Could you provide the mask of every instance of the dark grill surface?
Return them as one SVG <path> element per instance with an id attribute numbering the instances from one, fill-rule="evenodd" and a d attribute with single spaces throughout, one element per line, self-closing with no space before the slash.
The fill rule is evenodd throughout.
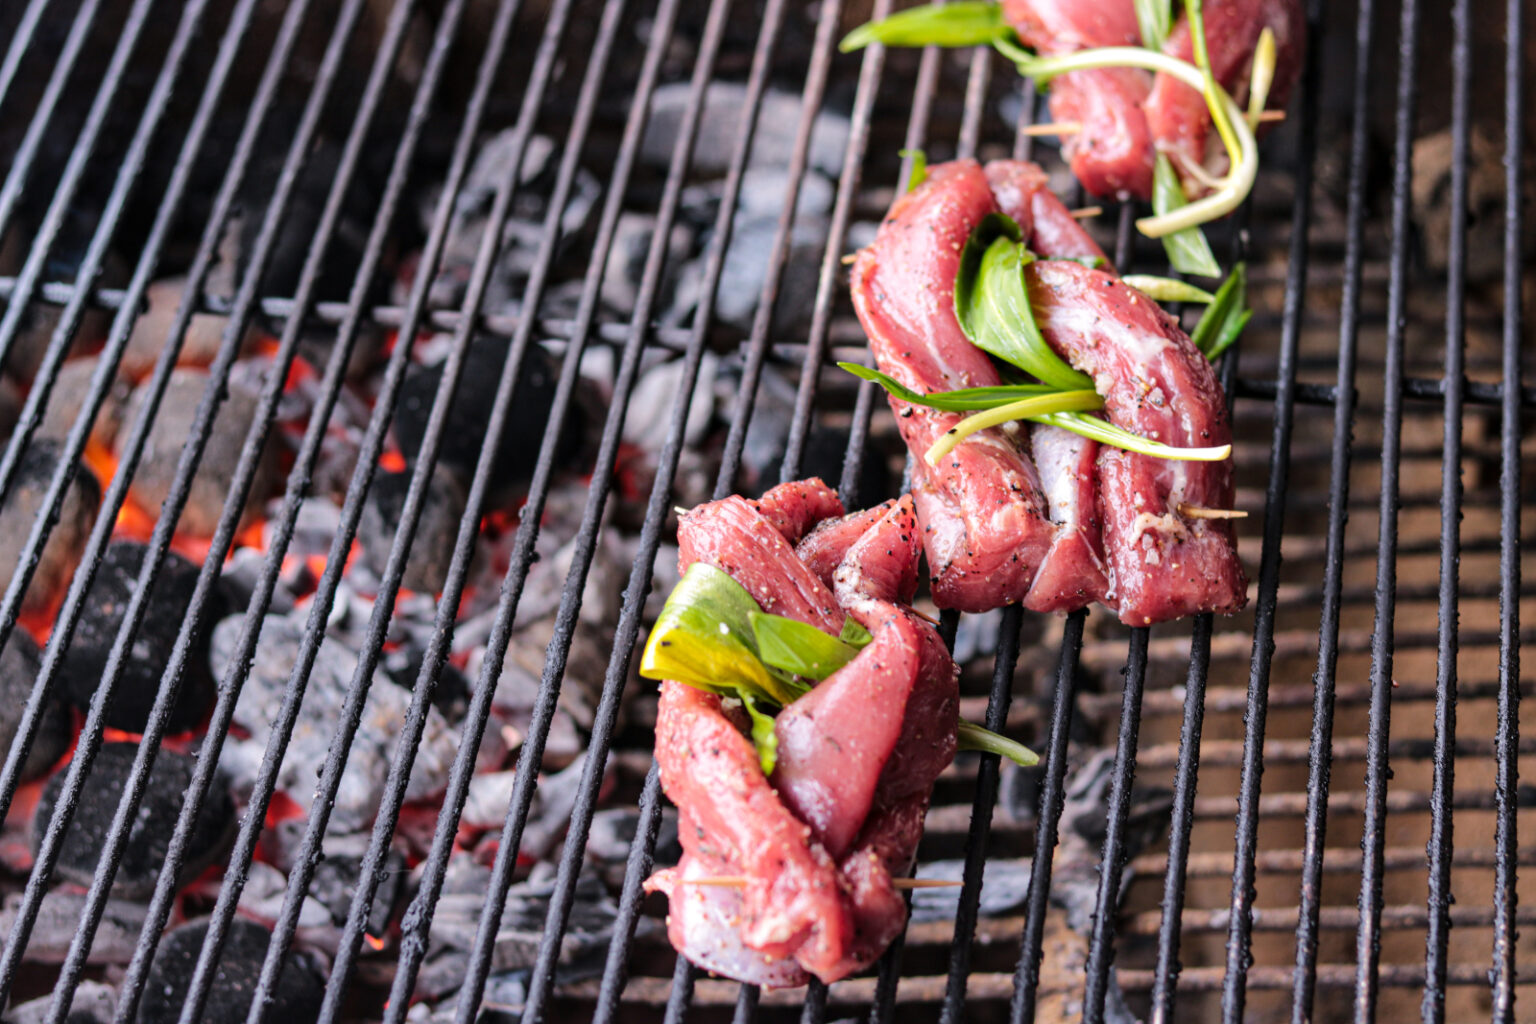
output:
<path id="1" fill-rule="evenodd" d="M 0 992 L 60 1024 L 78 986 L 109 984 L 118 1021 L 176 1019 L 159 993 L 187 991 L 179 1020 L 232 1019 L 222 949 L 246 951 L 251 1023 L 308 1013 L 319 968 L 325 1020 L 837 1020 L 1131 1020 L 1529 1019 L 1536 959 L 1516 882 L 1536 853 L 1518 831 L 1519 769 L 1536 751 L 1521 735 L 1522 535 L 1536 524 L 1523 471 L 1525 263 L 1523 3 L 1311 3 L 1310 64 L 1247 207 L 1210 233 L 1219 254 L 1249 260 L 1254 323 L 1219 368 L 1235 409 L 1242 557 L 1256 580 L 1248 613 L 1127 631 L 1101 612 L 942 618 L 962 664 L 963 713 L 1042 751 L 1031 772 L 964 754 L 938 783 L 919 862 L 945 861 L 964 885 L 920 914 L 869 976 L 776 993 L 705 977 L 672 953 L 643 883 L 670 841 L 650 745 L 656 693 L 631 664 L 671 571 L 674 506 L 821 472 L 855 508 L 895 495 L 903 454 L 882 398 L 830 364 L 865 357 L 842 266 L 910 177 L 910 154 L 1037 158 L 1073 196 L 1053 143 L 1020 132 L 1044 109 L 1033 89 L 986 51 L 836 53 L 837 39 L 891 1 L 684 0 L 14 0 L 0 8 L 0 410 L 10 425 L 0 463 L 0 530 L 6 537 L 0 646 L 39 644 L 0 724 L 15 731 L 0 776 L 1 849 L 24 841 L 40 788 L 34 747 L 60 758 L 25 858 L 4 857 Z M 152 896 L 126 902 L 120 878 L 147 801 L 166 811 L 162 743 L 190 779 Z M 590 911 L 597 813 L 630 808 L 634 842 L 602 872 L 613 938 L 575 958 L 564 951 Z M 95 580 L 124 538 L 147 545 L 107 636 L 89 628 Z M 1122 269 L 1164 272 L 1160 247 L 1133 235 L 1134 209 L 1111 205 L 1093 220 Z M 236 835 L 208 871 L 204 807 L 223 807 L 234 746 L 248 752 Z M 376 690 L 397 696 L 367 813 L 353 821 L 349 770 L 373 744 Z M 511 739 L 496 694 L 535 626 L 527 705 Z M 174 278 L 175 291 L 121 402 L 147 296 Z M 487 743 L 515 747 L 488 822 L 477 790 Z M 451 985 L 435 975 L 450 902 L 470 898 Z M 338 671 L 332 720 L 316 741 L 307 692 Z M 56 694 L 85 690 L 65 760 Z M 91 769 L 106 743 L 121 799 L 105 800 Z M 141 734 L 115 729 L 110 705 L 151 707 Z M 87 637 L 101 678 L 67 676 Z M 560 754 L 576 699 L 582 761 Z M 44 941 L 57 899 L 73 900 L 61 938 Z M 442 778 L 427 797 L 417 791 L 429 747 Z M 279 611 L 293 642 L 270 668 Z M 503 939 L 514 926 L 527 940 L 510 969 Z M 273 697 L 253 718 L 242 710 L 259 683 Z M 295 785 L 284 755 L 313 750 Z M 334 915 L 319 933 L 307 909 L 317 899 Z M 246 918 L 272 928 L 263 956 Z M 141 693 L 145 648 L 163 648 Z M 101 410 L 122 421 L 104 448 Z M 689 406 L 719 403 L 702 430 Z"/>

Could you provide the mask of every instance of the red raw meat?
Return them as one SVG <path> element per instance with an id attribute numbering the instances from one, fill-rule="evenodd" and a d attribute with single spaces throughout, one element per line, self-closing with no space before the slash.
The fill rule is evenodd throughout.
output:
<path id="1" fill-rule="evenodd" d="M 1025 269 L 1035 317 L 1047 342 L 1073 366 L 1093 378 L 1110 421 L 1144 437 L 1179 447 L 1203 447 L 1230 444 L 1232 436 L 1225 398 L 1208 361 L 1167 313 L 1144 295 L 1108 273 L 1066 261 L 1040 261 Z M 1229 521 L 1190 517 L 1180 506 L 1230 509 L 1234 498 L 1231 460 L 1200 462 L 1159 459 L 1105 446 L 1098 454 L 1098 505 L 1113 589 L 1108 602 L 1126 624 L 1141 626 L 1204 611 L 1233 614 L 1246 604 L 1246 583 Z"/>
<path id="2" fill-rule="evenodd" d="M 791 538 L 810 531 L 800 545 L 821 560 L 842 553 L 830 577 L 838 605 L 874 635 L 854 659 L 778 715 L 779 765 L 771 782 L 762 772 L 741 712 L 711 695 L 673 681 L 663 682 L 657 725 L 657 755 L 664 789 L 677 805 L 684 860 L 647 884 L 670 895 L 669 934 L 674 946 L 702 967 L 769 987 L 803 984 L 811 974 L 830 982 L 871 964 L 906 922 L 906 909 L 890 879 L 910 871 L 933 781 L 954 756 L 958 702 L 956 670 L 936 632 L 904 606 L 916 585 L 918 543 L 910 497 L 809 529 L 818 516 L 842 511 L 820 480 L 777 487 L 756 504 L 735 497 L 710 503 L 684 517 L 679 531 L 684 569 L 697 558 L 724 570 L 781 613 L 830 629 L 818 608 L 828 585 L 789 548 Z M 742 890 L 684 884 L 686 879 L 740 875 L 747 880 Z"/>
<path id="3" fill-rule="evenodd" d="M 1003 383 L 989 357 L 967 340 L 953 313 L 953 284 L 964 242 L 983 217 L 998 210 L 1012 217 L 1041 256 L 1103 256 L 1102 252 L 1048 188 L 1045 173 L 1029 162 L 998 161 L 983 167 L 968 159 L 931 168 L 925 182 L 896 202 L 872 245 L 860 252 L 852 273 L 853 301 L 880 369 L 913 390 L 928 393 Z M 1102 573 L 1073 545 L 1057 545 L 1058 534 L 1086 518 L 1075 511 L 1052 509 L 1026 448 L 1029 428 L 1023 424 L 976 433 L 930 468 L 922 454 L 964 417 L 890 399 L 899 428 L 913 457 L 912 490 L 929 564 L 934 601 L 941 607 L 975 612 L 1019 602 L 1038 610 L 1064 610 L 1089 604 L 1102 586 Z M 1046 562 L 1050 577 L 1082 595 L 1075 606 L 1059 591 L 1030 601 L 1031 586 Z M 1086 577 L 1070 587 L 1074 574 Z"/>
<path id="4" fill-rule="evenodd" d="M 1212 126 L 1208 110 L 1201 94 L 1168 76 L 1133 68 L 1082 70 L 1061 75 L 1050 81 L 1050 110 L 1054 122 L 1080 124 L 1080 130 L 1064 139 L 1063 151 L 1078 179 L 1091 194 L 1109 197 L 1151 198 L 1155 153 L 1167 152 L 1181 174 L 1186 192 L 1192 199 L 1207 189 L 1191 166 L 1219 176 L 1225 168 L 1208 166 L 1207 149 Z M 1203 8 L 1212 70 L 1218 82 L 1243 103 L 1257 41 L 1264 27 L 1274 30 L 1277 46 L 1276 69 L 1268 103 L 1273 108 L 1283 107 L 1298 77 L 1303 55 L 1306 19 L 1300 0 L 1206 0 Z M 1003 0 L 1004 16 L 1028 47 L 1043 55 L 1063 55 L 1087 48 L 1140 45 L 1140 33 L 1132 0 Z M 1193 62 L 1192 44 L 1187 18 L 1180 16 L 1164 45 L 1163 52 Z"/>

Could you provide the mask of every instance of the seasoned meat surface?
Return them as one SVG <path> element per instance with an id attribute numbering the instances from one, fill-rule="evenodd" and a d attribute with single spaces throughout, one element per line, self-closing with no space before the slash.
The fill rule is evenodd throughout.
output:
<path id="1" fill-rule="evenodd" d="M 812 975 L 830 982 L 871 964 L 905 924 L 906 908 L 891 880 L 910 871 L 933 781 L 954 756 L 958 705 L 956 670 L 934 628 L 907 609 L 917 582 L 918 535 L 910 497 L 849 517 L 814 519 L 842 512 L 820 480 L 777 487 L 756 504 L 733 498 L 707 504 L 685 516 L 678 531 L 684 569 L 699 559 L 728 572 L 774 610 L 836 633 L 821 605 L 827 600 L 868 629 L 874 639 L 847 664 L 779 713 L 777 721 L 778 765 L 771 780 L 764 776 L 742 712 L 720 698 L 674 681 L 663 682 L 657 722 L 657 756 L 663 788 L 679 809 L 679 832 L 685 854 L 678 867 L 658 872 L 647 885 L 670 895 L 669 936 L 675 947 L 704 968 L 769 987 L 802 984 Z M 741 889 L 688 884 L 690 879 L 743 876 Z M 789 542 L 801 536 L 801 550 L 834 568 L 824 574 L 803 562 Z"/>

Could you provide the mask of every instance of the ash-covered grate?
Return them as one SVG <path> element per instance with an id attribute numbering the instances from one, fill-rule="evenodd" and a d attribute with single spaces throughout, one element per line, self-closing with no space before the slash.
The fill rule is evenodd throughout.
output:
<path id="1" fill-rule="evenodd" d="M 0 735 L 12 737 L 0 778 L 0 985 L 16 1020 L 472 1020 L 1029 1019 L 1519 1019 L 1533 972 L 1516 882 L 1536 851 L 1520 841 L 1521 536 L 1533 526 L 1523 486 L 1523 287 L 1523 5 L 1313 4 L 1307 76 L 1247 207 L 1213 234 L 1219 251 L 1249 260 L 1255 322 L 1221 368 L 1237 421 L 1241 553 L 1257 581 L 1251 613 L 1129 631 L 1097 613 L 1054 619 L 1010 611 L 943 619 L 963 672 L 963 713 L 1043 751 L 1030 772 L 967 754 L 938 781 L 918 872 L 966 883 L 917 895 L 908 932 L 867 977 L 773 993 L 701 976 L 673 954 L 641 881 L 679 853 L 650 756 L 655 690 L 632 676 L 631 655 L 674 576 L 673 507 L 818 473 L 853 507 L 895 494 L 904 452 L 873 391 L 830 365 L 864 353 L 842 271 L 912 171 L 900 152 L 1039 158 L 1075 200 L 1055 152 L 1027 134 L 1036 94 L 986 52 L 836 52 L 841 34 L 891 2 L 472 0 L 19 0 L 0 11 L 0 645 Z M 1095 218 L 1119 265 L 1162 270 L 1161 252 L 1135 237 L 1128 206 Z"/>

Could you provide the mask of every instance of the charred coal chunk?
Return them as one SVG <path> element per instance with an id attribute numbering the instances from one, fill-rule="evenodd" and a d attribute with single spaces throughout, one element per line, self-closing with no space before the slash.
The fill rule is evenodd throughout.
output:
<path id="1" fill-rule="evenodd" d="M 175 552 L 167 552 L 137 635 L 127 654 L 106 720 L 109 727 L 135 733 L 143 732 L 192 600 L 199 571 L 196 566 Z M 119 541 L 109 545 L 84 604 L 76 631 L 61 666 L 64 697 L 75 706 L 87 710 L 106 673 L 108 658 L 136 590 L 147 547 L 137 542 Z M 213 625 L 226 613 L 217 591 L 203 613 L 166 728 L 172 735 L 197 727 L 213 701 L 215 685 L 209 667 L 209 636 Z"/>
<path id="2" fill-rule="evenodd" d="M 113 895 L 126 899 L 146 899 L 154 890 L 194 771 L 194 758 L 162 748 L 150 772 L 143 799 L 126 841 L 112 887 Z M 78 806 L 66 832 L 56 871 L 61 878 L 83 886 L 91 883 L 118 804 L 127 787 L 132 765 L 140 745 L 135 742 L 104 743 L 85 778 Z M 235 829 L 234 807 L 226 786 L 218 779 L 205 797 L 191 836 L 181 874 L 183 880 L 195 877 L 227 849 Z M 33 850 L 37 850 L 52 818 L 68 772 L 61 770 L 46 783 L 33 817 Z"/>
<path id="3" fill-rule="evenodd" d="M 9 750 L 15 739 L 22 715 L 40 670 L 40 653 L 31 636 L 23 629 L 14 630 L 0 656 L 0 749 Z M 63 704 L 55 691 L 46 701 L 36 736 L 24 762 L 23 777 L 30 779 L 41 775 L 63 755 L 71 740 L 71 725 Z"/>
<path id="4" fill-rule="evenodd" d="M 402 582 L 405 588 L 419 592 L 436 593 L 442 591 L 447 577 L 466 500 L 465 489 L 455 468 L 440 461 L 435 468 L 428 486 Z M 358 533 L 368 567 L 382 579 L 410 487 L 413 473 L 382 472 L 376 477 L 368 495 Z"/>
<path id="5" fill-rule="evenodd" d="M 539 346 L 529 346 L 511 402 L 493 474 L 493 493 L 502 497 L 528 481 L 533 472 L 542 439 L 547 428 L 560 369 L 553 358 Z M 484 444 L 502 368 L 509 356 L 509 339 L 486 336 L 473 340 L 466 355 L 463 373 L 445 424 L 438 460 L 458 471 L 464 479 L 471 479 Z M 407 460 L 413 463 L 422 446 L 434 398 L 443 376 L 443 365 L 418 367 L 406 377 L 394 418 L 395 438 Z M 555 456 L 557 466 L 570 463 L 579 453 L 581 432 L 568 415 Z"/>
<path id="6" fill-rule="evenodd" d="M 82 464 L 78 466 L 62 502 L 59 519 L 45 544 L 22 606 L 23 612 L 42 613 L 52 610 L 67 588 L 97 514 L 102 488 L 93 473 Z M 24 552 L 34 519 L 42 513 L 48 486 L 61 460 L 62 448 L 55 441 L 35 440 L 20 459 L 10 491 L 0 503 L 0 592 L 8 586 Z"/>
<path id="7" fill-rule="evenodd" d="M 197 410 L 211 377 L 202 370 L 178 368 L 170 378 L 129 492 L 129 500 L 150 516 L 157 516 L 174 483 L 181 452 L 193 432 Z M 238 466 L 247 431 L 257 412 L 258 394 L 234 382 L 214 421 L 177 529 L 201 538 L 213 535 Z M 267 494 L 274 474 L 275 448 L 269 443 L 248 497 L 248 509 L 257 507 Z M 134 391 L 124 419 L 133 423 L 149 397 L 147 384 Z"/>
<path id="8" fill-rule="evenodd" d="M 250 1008 L 271 937 L 270 930 L 245 918 L 233 918 L 201 1019 L 211 1024 L 243 1024 Z M 139 1024 L 176 1024 L 191 984 L 192 975 L 206 938 L 209 923 L 204 919 L 177 927 L 163 938 L 151 966 L 137 1017 Z M 324 979 L 318 966 L 306 953 L 290 952 L 286 957 L 268 1009 L 268 1018 L 288 1024 L 303 1024 L 317 1019 L 324 993 Z"/>

